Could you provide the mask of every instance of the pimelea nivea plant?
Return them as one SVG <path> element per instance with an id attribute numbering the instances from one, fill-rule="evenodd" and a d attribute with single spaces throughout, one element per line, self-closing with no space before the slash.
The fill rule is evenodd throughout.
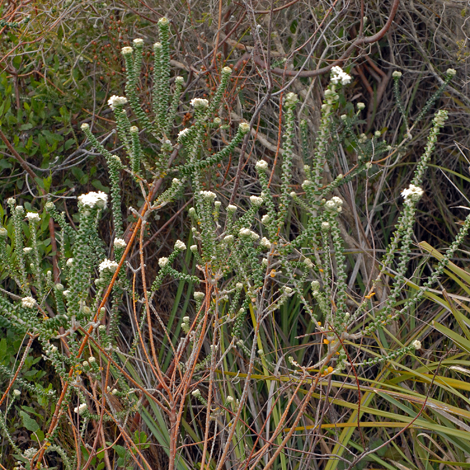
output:
<path id="1" fill-rule="evenodd" d="M 144 42 L 140 39 L 122 50 L 127 73 L 126 96 L 112 96 L 108 102 L 114 114 L 122 149 L 120 156 L 105 149 L 86 123 L 81 127 L 91 145 L 107 159 L 111 193 L 91 192 L 78 196 L 78 221 L 74 229 L 52 201 L 44 207 L 61 228 L 58 234 L 60 277 L 44 272 L 38 246 L 38 226 L 43 216 L 26 210 L 14 199 L 7 200 L 13 231 L 0 227 L 0 268 L 16 287 L 0 294 L 0 324 L 28 338 L 24 359 L 35 341 L 55 372 L 60 388 L 47 390 L 20 376 L 22 361 L 14 371 L 2 366 L 0 372 L 10 382 L 0 402 L 12 400 L 5 411 L 0 412 L 0 429 L 17 461 L 17 468 L 45 468 L 49 452 L 57 453 L 66 469 L 83 468 L 100 452 L 105 455 L 113 451 L 101 431 L 83 453 L 80 445 L 89 429 L 116 428 L 127 455 L 120 458 L 141 468 L 152 468 L 133 434 L 141 419 L 168 456 L 168 468 L 191 468 L 183 447 L 191 441 L 200 462 L 218 470 L 229 464 L 269 468 L 281 455 L 319 387 L 333 376 L 389 360 L 421 348 L 419 338 L 387 354 L 372 353 L 361 361 L 354 360 L 362 343 L 409 311 L 438 279 L 470 228 L 470 217 L 465 220 L 455 240 L 426 281 L 398 307 L 397 301 L 406 284 L 416 207 L 423 194 L 422 183 L 438 136 L 448 116 L 444 110 L 436 113 L 426 146 L 409 187 L 403 191 L 402 213 L 371 289 L 360 293 L 348 288 L 348 263 L 339 219 L 344 205 L 340 187 L 371 170 L 375 159 L 386 152 L 396 152 L 375 134 L 372 138 L 354 133 L 363 105 L 359 102 L 356 114 L 339 116 L 339 92 L 352 78 L 339 67 L 333 67 L 322 107 L 322 114 L 314 151 L 310 152 L 304 138 L 302 145 L 306 162 L 301 192 L 291 190 L 298 95 L 288 92 L 283 101 L 284 129 L 279 192 L 275 194 L 270 184 L 268 162 L 261 160 L 255 164 L 259 193 L 246 198 L 248 203 L 223 204 L 223 194 L 202 186 L 206 170 L 225 160 L 248 136 L 251 126 L 241 121 L 232 139 L 220 151 L 211 154 L 203 151 L 207 133 L 222 130 L 222 120 L 217 116 L 232 70 L 223 66 L 218 87 L 211 99 L 195 97 L 189 103 L 194 119 L 173 138 L 173 128 L 184 86 L 183 77 L 170 78 L 169 21 L 163 17 L 159 22 L 160 42 L 154 44 L 152 117 L 142 108 L 136 87 L 143 63 Z M 148 217 L 181 196 L 189 188 L 194 202 L 188 213 L 192 227 L 186 243 L 178 239 L 171 254 L 158 259 L 155 278 L 148 282 L 143 246 Z M 310 321 L 309 332 L 319 340 L 318 357 L 302 365 L 291 355 L 278 349 L 276 337 L 267 338 L 267 323 L 292 299 L 296 297 Z M 9 414 L 22 389 L 39 397 L 51 405 L 51 416 L 36 447 L 24 448 L 15 440 L 6 422 Z M 240 444 L 245 433 L 263 434 L 252 408 L 255 372 L 264 376 L 271 391 L 286 383 L 287 396 L 274 405 L 269 401 L 266 424 L 274 420 L 266 440 L 251 447 Z M 190 290 L 194 284 L 194 308 L 174 325 L 164 324 L 155 297 L 168 278 L 176 279 Z M 141 191 L 144 203 L 139 211 L 130 208 L 137 220 L 130 231 L 123 223 L 120 178 L 123 172 L 130 174 Z M 345 175 L 340 174 L 325 183 L 324 167 L 332 154 L 347 138 L 357 155 L 357 165 Z M 118 349 L 120 314 L 128 313 L 135 335 L 125 351 Z M 286 236 L 292 206 L 303 212 L 304 224 L 300 235 Z M 113 217 L 113 239 L 108 247 L 100 236 L 100 221 L 107 210 Z M 60 425 L 70 425 L 77 443 L 74 453 L 60 445 Z M 191 274 L 175 267 L 184 253 L 195 260 L 197 271 Z M 392 280 L 383 302 L 373 302 L 387 275 Z M 136 244 L 140 258 L 139 268 L 133 268 L 126 258 Z M 155 144 L 152 156 L 144 152 L 141 137 L 144 132 Z M 406 117 L 400 98 L 398 73 L 393 74 L 399 110 Z M 201 428 L 190 425 L 190 415 L 200 411 Z M 167 352 L 153 335 L 157 328 L 165 339 Z M 442 86 L 422 111 L 427 111 L 443 90 Z M 25 219 L 31 245 L 25 246 Z M 449 69 L 444 87 L 455 73 Z M 305 386 L 301 400 L 297 392 Z M 300 123 L 303 137 L 307 127 Z"/>

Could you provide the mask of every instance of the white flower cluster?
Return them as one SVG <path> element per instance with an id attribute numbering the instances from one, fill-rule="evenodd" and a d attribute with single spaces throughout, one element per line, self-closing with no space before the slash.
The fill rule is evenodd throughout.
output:
<path id="1" fill-rule="evenodd" d="M 212 201 L 217 198 L 216 194 L 211 191 L 201 191 L 200 193 L 204 200 Z"/>
<path id="2" fill-rule="evenodd" d="M 121 48 L 121 53 L 124 55 L 128 55 L 133 53 L 133 48 L 128 46 Z"/>
<path id="3" fill-rule="evenodd" d="M 27 459 L 32 459 L 37 452 L 38 454 L 38 450 L 36 448 L 32 447 L 30 447 L 23 452 L 23 456 Z"/>
<path id="4" fill-rule="evenodd" d="M 114 95 L 108 100 L 108 104 L 112 110 L 114 110 L 119 106 L 124 106 L 127 102 L 127 98 L 115 95 Z"/>
<path id="5" fill-rule="evenodd" d="M 36 301 L 33 297 L 28 296 L 23 298 L 22 299 L 22 306 L 25 308 L 34 308 L 37 302 Z"/>
<path id="6" fill-rule="evenodd" d="M 118 263 L 114 261 L 108 260 L 110 259 L 105 259 L 104 261 L 100 263 L 99 267 L 99 271 L 102 272 L 108 272 L 113 273 L 117 270 L 118 266 Z"/>
<path id="7" fill-rule="evenodd" d="M 422 345 L 420 341 L 418 340 L 414 340 L 416 341 L 413 341 L 412 345 L 414 349 L 419 350 L 422 348 Z"/>
<path id="8" fill-rule="evenodd" d="M 320 282 L 316 280 L 315 280 L 311 282 L 311 286 L 313 293 L 316 293 L 320 291 Z"/>
<path id="9" fill-rule="evenodd" d="M 256 170 L 261 171 L 267 170 L 268 166 L 268 164 L 265 160 L 261 160 L 257 162 L 255 166 Z"/>
<path id="10" fill-rule="evenodd" d="M 144 43 L 143 39 L 139 38 L 137 38 L 133 40 L 134 45 L 137 47 L 143 46 Z"/>
<path id="11" fill-rule="evenodd" d="M 271 242 L 265 237 L 263 237 L 260 242 L 260 245 L 265 248 L 268 249 L 272 248 L 271 247 Z"/>
<path id="12" fill-rule="evenodd" d="M 352 77 L 343 71 L 341 67 L 337 66 L 336 66 L 331 69 L 331 79 L 330 79 L 333 84 L 338 84 L 340 81 L 342 85 L 346 85 L 350 83 L 352 79 Z"/>
<path id="13" fill-rule="evenodd" d="M 177 240 L 174 246 L 175 250 L 182 251 L 186 250 L 186 246 L 185 243 L 180 240 Z"/>
<path id="14" fill-rule="evenodd" d="M 448 115 L 447 111 L 443 110 L 439 110 L 436 114 L 433 120 L 433 121 L 437 126 L 442 127 L 447 119 Z"/>
<path id="15" fill-rule="evenodd" d="M 165 267 L 168 264 L 169 260 L 167 257 L 161 257 L 160 259 L 159 257 L 158 263 L 161 268 Z"/>
<path id="16" fill-rule="evenodd" d="M 193 294 L 195 300 L 200 301 L 201 301 L 205 298 L 205 294 L 203 292 L 197 291 Z"/>
<path id="17" fill-rule="evenodd" d="M 108 197 L 107 194 L 101 191 L 96 192 L 90 192 L 86 194 L 82 194 L 82 195 L 78 197 L 79 202 L 84 206 L 89 208 L 93 208 L 96 206 L 101 209 L 105 209 Z"/>
<path id="18" fill-rule="evenodd" d="M 124 248 L 128 245 L 127 244 L 124 239 L 118 238 L 117 237 L 114 241 L 113 246 L 114 244 L 114 248 Z"/>
<path id="19" fill-rule="evenodd" d="M 255 241 L 259 239 L 259 235 L 256 233 L 247 228 L 241 228 L 239 232 L 240 237 L 244 237 L 248 238 L 248 237 Z"/>
<path id="20" fill-rule="evenodd" d="M 340 213 L 342 211 L 342 207 L 343 203 L 342 199 L 336 196 L 335 196 L 330 200 L 325 203 L 325 209 L 330 212 L 336 213 Z"/>
<path id="21" fill-rule="evenodd" d="M 402 77 L 402 73 L 399 71 L 395 71 L 392 73 L 392 77 L 398 79 Z"/>
<path id="22" fill-rule="evenodd" d="M 243 122 L 239 124 L 239 129 L 243 135 L 249 132 L 250 128 L 249 124 L 245 122 Z"/>
<path id="23" fill-rule="evenodd" d="M 261 206 L 263 202 L 263 198 L 262 197 L 258 197 L 253 195 L 253 196 L 250 197 L 251 204 L 256 207 L 257 207 Z"/>
<path id="24" fill-rule="evenodd" d="M 207 99 L 199 98 L 195 98 L 190 101 L 191 106 L 192 106 L 195 108 L 207 108 L 209 105 L 209 103 Z"/>
<path id="25" fill-rule="evenodd" d="M 178 142 L 180 142 L 187 136 L 190 131 L 190 128 L 185 128 L 178 133 L 178 137 L 177 138 Z"/>
<path id="26" fill-rule="evenodd" d="M 78 406 L 79 407 L 74 408 L 74 412 L 80 415 L 87 409 L 87 405 L 84 403 Z"/>
<path id="27" fill-rule="evenodd" d="M 412 184 L 410 184 L 410 186 L 402 191 L 401 195 L 405 199 L 405 203 L 417 202 L 421 198 L 424 193 L 424 192 L 421 188 L 416 186 Z"/>
<path id="28" fill-rule="evenodd" d="M 295 105 L 298 101 L 298 97 L 296 93 L 291 92 L 287 94 L 284 101 L 284 105 L 287 107 L 290 107 L 295 106 Z"/>
<path id="29" fill-rule="evenodd" d="M 26 217 L 30 222 L 39 222 L 41 219 L 39 214 L 31 212 L 27 212 Z"/>

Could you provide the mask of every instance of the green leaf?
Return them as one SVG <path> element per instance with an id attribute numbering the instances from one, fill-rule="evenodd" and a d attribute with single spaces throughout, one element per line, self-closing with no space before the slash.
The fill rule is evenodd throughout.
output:
<path id="1" fill-rule="evenodd" d="M 36 421 L 32 418 L 25 412 L 24 411 L 20 411 L 20 413 L 19 413 L 22 418 L 24 427 L 28 430 L 34 433 L 38 431 L 40 427 Z"/>

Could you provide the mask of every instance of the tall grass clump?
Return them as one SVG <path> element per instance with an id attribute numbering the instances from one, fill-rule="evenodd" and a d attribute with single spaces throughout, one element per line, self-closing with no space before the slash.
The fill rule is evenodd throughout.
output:
<path id="1" fill-rule="evenodd" d="M 158 21 L 160 37 L 153 47 L 152 113 L 145 111 L 137 91 L 146 46 L 140 38 L 122 49 L 127 78 L 125 96 L 113 96 L 107 101 L 114 114 L 121 148 L 111 153 L 86 124 L 80 126 L 91 147 L 106 159 L 110 188 L 109 194 L 99 191 L 79 195 L 73 224 L 61 204 L 48 200 L 42 213 L 26 209 L 17 198 L 5 200 L 8 212 L 0 229 L 0 264 L 3 285 L 0 295 L 0 324 L 24 339 L 18 361 L 10 368 L 2 366 L 0 372 L 6 387 L 1 398 L 0 427 L 8 462 L 15 462 L 16 468 L 156 468 L 156 458 L 170 469 L 275 468 L 353 468 L 370 455 L 368 439 L 360 425 L 362 415 L 392 418 L 391 433 L 379 447 L 393 443 L 395 427 L 419 426 L 442 436 L 442 428 L 420 416 L 429 397 L 410 393 L 423 406 L 411 416 L 379 413 L 370 405 L 371 391 L 397 397 L 399 386 L 386 388 L 380 373 L 371 381 L 369 371 L 416 354 L 423 347 L 419 336 L 393 342 L 388 350 L 382 347 L 384 333 L 412 311 L 435 286 L 470 229 L 470 217 L 465 218 L 454 241 L 425 278 L 410 291 L 410 260 L 416 214 L 433 150 L 448 116 L 445 110 L 436 111 L 423 151 L 408 187 L 402 192 L 401 213 L 383 258 L 376 260 L 373 280 L 350 284 L 351 256 L 345 248 L 344 187 L 378 170 L 380 159 L 400 152 L 410 139 L 411 127 L 403 142 L 393 148 L 376 132 L 370 136 L 356 132 L 365 104 L 345 113 L 339 98 L 352 77 L 338 66 L 332 67 L 321 110 L 321 120 L 313 150 L 306 140 L 306 123 L 297 121 L 298 96 L 290 91 L 283 97 L 282 163 L 278 172 L 264 158 L 253 165 L 253 185 L 230 204 L 228 191 L 207 186 L 210 169 L 227 160 L 250 138 L 250 124 L 241 121 L 234 129 L 223 119 L 222 101 L 232 75 L 231 67 L 220 67 L 220 83 L 211 97 L 187 97 L 184 77 L 171 76 L 168 19 Z M 191 203 L 178 239 L 166 257 L 149 258 L 144 246 L 150 219 L 190 193 Z M 57 276 L 47 269 L 48 260 L 41 256 L 38 243 L 49 235 L 40 227 L 51 216 L 57 225 L 59 271 Z M 325 174 L 327 164 L 346 142 L 357 163 L 345 174 Z M 29 353 L 35 351 L 48 374 L 33 383 L 22 370 Z M 171 312 L 162 312 L 159 294 L 170 279 L 177 282 L 178 294 Z M 143 201 L 139 210 L 124 206 L 123 175 Z M 295 191 L 291 182 L 296 149 L 303 149 L 303 183 Z M 448 69 L 443 85 L 423 108 L 422 117 L 436 101 L 456 72 Z M 233 134 L 217 152 L 206 150 L 212 136 Z M 395 92 L 399 110 L 406 119 L 400 99 L 400 72 L 394 72 Z M 302 222 L 301 230 L 293 231 L 290 220 L 294 212 Z M 121 325 L 130 325 L 132 336 L 123 342 Z M 103 230 L 103 219 L 112 218 L 111 236 Z M 28 438 L 20 440 L 13 424 L 15 419 Z M 179 110 L 192 113 L 181 124 Z"/>

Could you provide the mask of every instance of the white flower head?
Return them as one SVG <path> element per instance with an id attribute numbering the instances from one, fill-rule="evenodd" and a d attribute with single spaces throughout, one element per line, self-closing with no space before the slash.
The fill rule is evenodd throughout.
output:
<path id="1" fill-rule="evenodd" d="M 27 212 L 26 217 L 30 222 L 39 222 L 41 219 L 39 214 L 31 212 Z"/>
<path id="2" fill-rule="evenodd" d="M 197 291 L 196 290 L 193 295 L 196 301 L 201 301 L 205 298 L 205 294 L 203 292 Z"/>
<path id="3" fill-rule="evenodd" d="M 153 46 L 154 50 L 160 49 L 162 48 L 162 44 L 159 42 L 155 42 Z"/>
<path id="4" fill-rule="evenodd" d="M 413 341 L 412 345 L 414 349 L 419 350 L 422 348 L 422 345 L 420 341 L 418 340 L 414 340 L 416 341 Z"/>
<path id="5" fill-rule="evenodd" d="M 88 130 L 90 126 L 89 125 L 88 123 L 82 123 L 81 126 L 81 130 L 83 131 Z"/>
<path id="6" fill-rule="evenodd" d="M 136 126 L 131 126 L 129 130 L 131 134 L 137 134 L 139 132 L 139 128 Z"/>
<path id="7" fill-rule="evenodd" d="M 113 111 L 114 109 L 115 111 L 116 107 L 120 107 L 124 106 L 127 102 L 127 98 L 125 97 L 114 95 L 108 100 L 108 104 Z"/>
<path id="8" fill-rule="evenodd" d="M 108 260 L 110 259 L 105 259 L 104 261 L 100 263 L 99 267 L 99 271 L 102 272 L 108 272 L 113 273 L 117 270 L 118 266 L 118 263 L 114 261 Z"/>
<path id="9" fill-rule="evenodd" d="M 13 395 L 17 397 L 21 395 L 21 391 L 17 389 L 14 389 L 13 391 Z"/>
<path id="10" fill-rule="evenodd" d="M 358 104 L 357 102 L 357 109 L 359 110 L 363 110 L 365 108 L 365 104 L 363 102 L 359 102 Z"/>
<path id="11" fill-rule="evenodd" d="M 310 258 L 305 258 L 304 263 L 307 267 L 311 269 L 314 265 Z"/>
<path id="12" fill-rule="evenodd" d="M 227 67 L 223 67 L 222 72 L 222 74 L 226 75 L 230 75 L 232 73 L 232 69 L 230 67 L 226 66 Z"/>
<path id="13" fill-rule="evenodd" d="M 67 266 L 70 267 L 73 265 L 74 259 L 75 258 L 69 258 L 66 263 Z"/>
<path id="14" fill-rule="evenodd" d="M 250 236 L 253 241 L 255 241 L 259 239 L 261 237 L 255 232 L 250 230 Z"/>
<path id="15" fill-rule="evenodd" d="M 402 73 L 399 71 L 395 71 L 392 73 L 392 77 L 396 79 L 398 79 L 402 77 Z"/>
<path id="16" fill-rule="evenodd" d="M 163 17 L 158 20 L 158 24 L 162 25 L 163 26 L 167 26 L 169 24 L 169 20 L 165 17 Z"/>
<path id="17" fill-rule="evenodd" d="M 178 85 L 183 85 L 184 83 L 184 78 L 181 76 L 177 76 L 175 79 L 175 83 L 180 84 Z"/>
<path id="18" fill-rule="evenodd" d="M 74 408 L 74 412 L 80 415 L 87 409 L 87 405 L 84 403 L 78 406 L 79 407 Z"/>
<path id="19" fill-rule="evenodd" d="M 298 95 L 292 92 L 289 92 L 286 96 L 284 101 L 284 105 L 287 107 L 290 107 L 295 106 L 295 105 L 298 101 Z"/>
<path id="20" fill-rule="evenodd" d="M 268 166 L 268 164 L 265 160 L 261 160 L 257 162 L 255 166 L 256 170 L 261 171 L 259 170 L 263 171 L 267 170 Z"/>
<path id="21" fill-rule="evenodd" d="M 322 222 L 321 226 L 323 230 L 329 230 L 330 228 L 330 223 L 328 222 Z"/>
<path id="22" fill-rule="evenodd" d="M 29 254 L 32 250 L 32 248 L 30 247 L 27 247 L 23 248 L 23 253 L 25 254 Z"/>
<path id="23" fill-rule="evenodd" d="M 217 197 L 215 193 L 211 191 L 201 191 L 200 193 L 202 197 L 206 200 L 211 202 L 212 201 Z"/>
<path id="24" fill-rule="evenodd" d="M 250 125 L 248 123 L 244 122 L 243 122 L 239 124 L 239 129 L 242 134 L 244 134 L 248 133 L 250 129 Z"/>
<path id="25" fill-rule="evenodd" d="M 114 248 L 124 248 L 128 245 L 127 244 L 124 239 L 119 238 L 115 238 L 117 239 L 114 239 L 114 244 L 113 242 Z"/>
<path id="26" fill-rule="evenodd" d="M 341 67 L 337 66 L 336 66 L 331 69 L 331 79 L 330 79 L 333 84 L 336 84 L 341 83 L 342 85 L 346 85 L 350 83 L 352 79 L 352 77 L 343 71 Z"/>
<path id="27" fill-rule="evenodd" d="M 226 209 L 227 209 L 227 212 L 232 213 L 236 211 L 237 209 L 237 207 L 235 205 L 229 204 Z"/>
<path id="28" fill-rule="evenodd" d="M 35 299 L 32 297 L 29 296 L 22 298 L 22 306 L 25 308 L 34 308 L 37 303 Z"/>
<path id="29" fill-rule="evenodd" d="M 261 219 L 261 223 L 264 225 L 267 225 L 270 221 L 270 216 L 268 214 L 264 214 L 266 215 L 263 215 Z"/>
<path id="30" fill-rule="evenodd" d="M 190 131 L 190 128 L 185 128 L 178 133 L 178 137 L 177 138 L 178 142 L 182 141 L 188 135 Z"/>
<path id="31" fill-rule="evenodd" d="M 268 249 L 272 248 L 271 247 L 271 242 L 265 237 L 263 237 L 260 242 L 260 245 L 265 248 Z"/>
<path id="32" fill-rule="evenodd" d="M 448 70 L 447 68 L 446 74 L 450 77 L 454 77 L 456 74 L 457 73 L 455 69 L 449 68 Z"/>
<path id="33" fill-rule="evenodd" d="M 410 186 L 402 191 L 401 195 L 405 199 L 405 203 L 417 202 L 421 198 L 424 193 L 423 189 L 412 184 L 410 184 Z"/>
<path id="34" fill-rule="evenodd" d="M 133 53 L 133 48 L 128 46 L 126 46 L 121 49 L 122 56 L 123 55 L 128 55 Z"/>
<path id="35" fill-rule="evenodd" d="M 192 106 L 195 108 L 207 108 L 209 105 L 209 103 L 207 99 L 199 98 L 195 98 L 190 101 L 191 106 Z"/>
<path id="36" fill-rule="evenodd" d="M 137 47 L 142 47 L 144 43 L 143 39 L 139 38 L 137 38 L 133 40 L 133 44 Z"/>
<path id="37" fill-rule="evenodd" d="M 333 198 L 325 203 L 325 210 L 326 210 L 331 213 L 336 214 L 342 211 L 342 207 L 343 201 L 338 197 L 333 197 Z"/>
<path id="38" fill-rule="evenodd" d="M 86 194 L 83 194 L 78 197 L 79 202 L 84 206 L 88 208 L 94 208 L 95 206 L 101 209 L 105 209 L 106 207 L 108 197 L 107 194 L 101 191 L 96 192 L 90 192 Z"/>
<path id="39" fill-rule="evenodd" d="M 23 452 L 23 456 L 28 459 L 30 459 L 34 457 L 34 456 L 38 451 L 36 448 L 32 447 L 30 447 Z M 23 466 L 19 467 L 17 468 L 23 468 L 21 467 Z"/>
<path id="40" fill-rule="evenodd" d="M 250 197 L 251 204 L 256 207 L 257 207 L 261 206 L 263 202 L 263 198 L 262 197 L 258 197 L 253 195 L 253 196 Z"/>
<path id="41" fill-rule="evenodd" d="M 311 287 L 313 292 L 319 292 L 320 288 L 320 282 L 316 280 L 315 280 L 311 282 Z"/>
<path id="42" fill-rule="evenodd" d="M 174 247 L 176 251 L 177 250 L 181 251 L 186 250 L 186 246 L 185 243 L 180 240 L 176 240 Z"/>
<path id="43" fill-rule="evenodd" d="M 165 267 L 168 264 L 169 260 L 167 257 L 161 257 L 160 259 L 159 257 L 158 263 L 161 268 Z"/>

